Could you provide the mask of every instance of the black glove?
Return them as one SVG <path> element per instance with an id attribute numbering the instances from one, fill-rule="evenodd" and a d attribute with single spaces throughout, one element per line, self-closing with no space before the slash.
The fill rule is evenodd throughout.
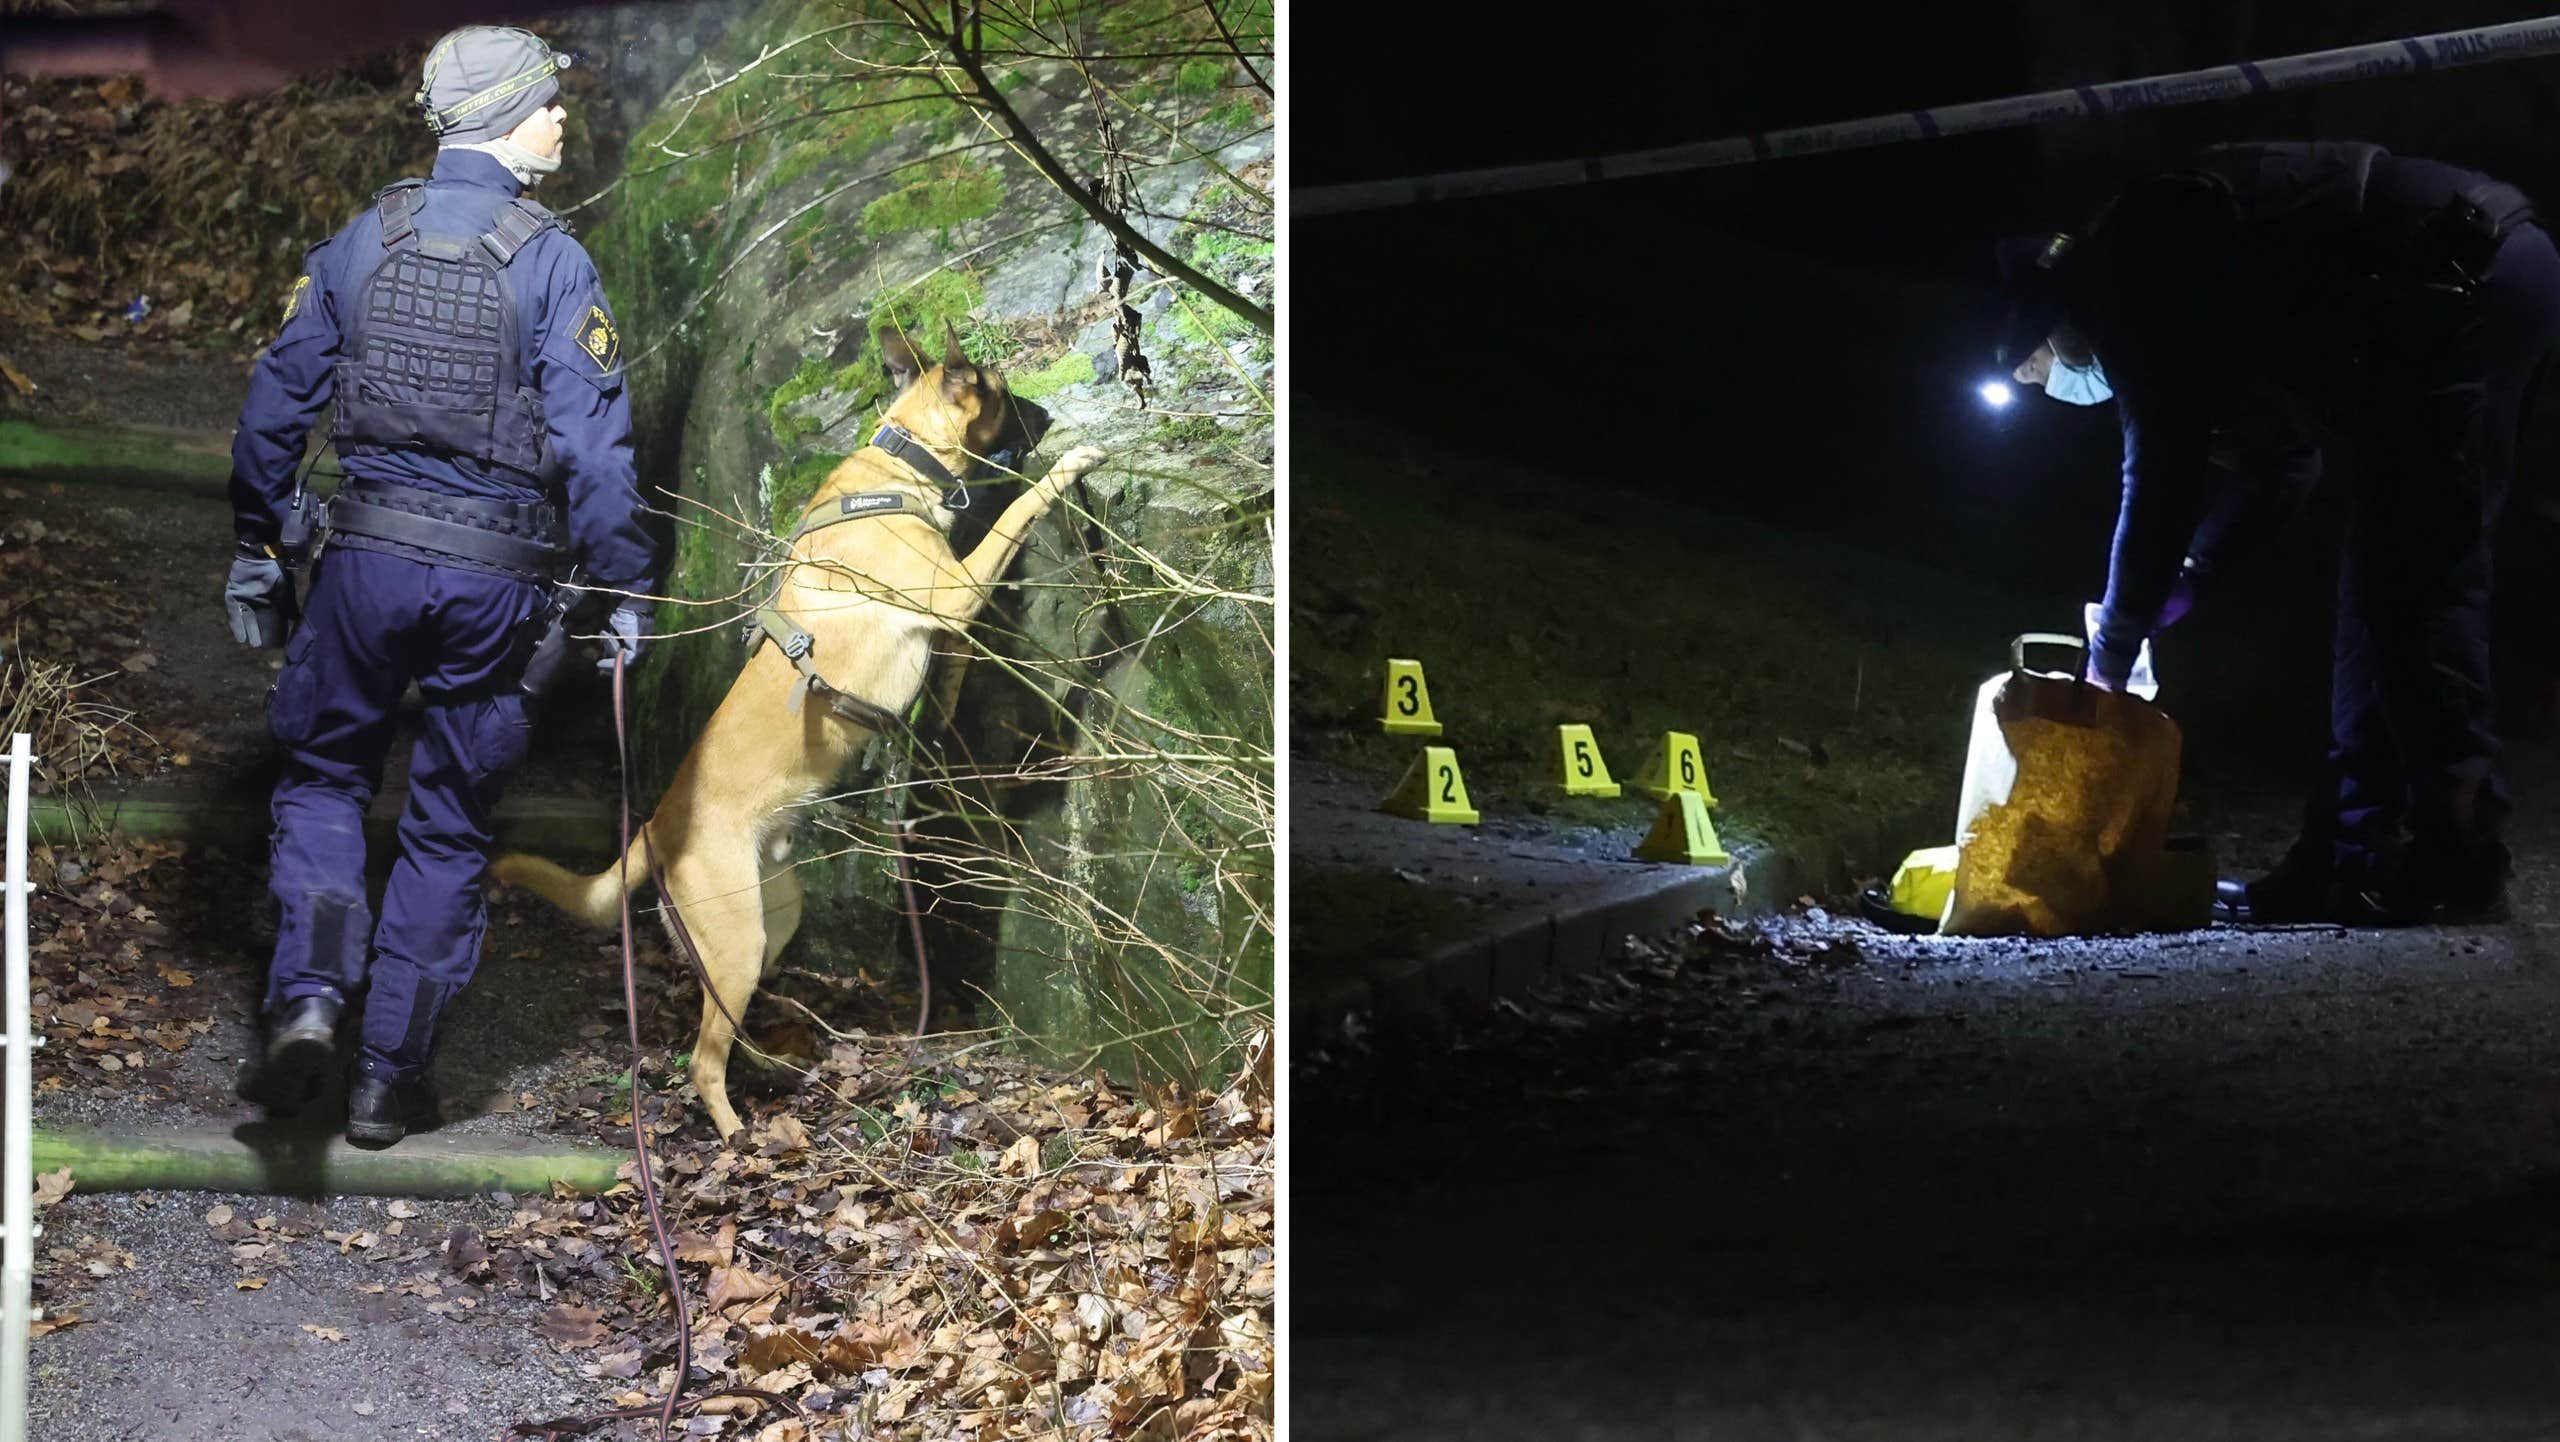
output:
<path id="1" fill-rule="evenodd" d="M 285 641 L 286 616 L 294 601 L 292 584 L 281 563 L 264 547 L 245 540 L 239 543 L 223 595 L 232 636 L 241 645 L 263 649 L 281 646 Z"/>

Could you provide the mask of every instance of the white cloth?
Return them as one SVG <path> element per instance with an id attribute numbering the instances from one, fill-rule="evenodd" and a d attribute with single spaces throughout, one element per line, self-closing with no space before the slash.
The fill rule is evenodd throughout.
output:
<path id="1" fill-rule="evenodd" d="M 542 157 L 513 142 L 509 137 L 502 136 L 489 141 L 454 145 L 445 148 L 482 152 L 491 155 L 507 167 L 521 185 L 530 189 L 561 167 L 561 157 Z"/>

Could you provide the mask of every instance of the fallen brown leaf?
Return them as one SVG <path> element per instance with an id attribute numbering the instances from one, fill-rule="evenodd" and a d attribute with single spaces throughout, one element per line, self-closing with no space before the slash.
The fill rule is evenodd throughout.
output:
<path id="1" fill-rule="evenodd" d="M 796 1362 L 817 1362 L 823 1350 L 812 1332 L 796 1328 L 788 1328 L 765 1333 L 750 1339 L 740 1353 L 740 1361 L 751 1371 L 758 1373 L 775 1371 Z"/>
<path id="2" fill-rule="evenodd" d="M 713 1269 L 707 1303 L 715 1311 L 735 1304 L 755 1302 L 773 1294 L 782 1285 L 779 1278 L 760 1276 L 745 1267 L 724 1266 Z"/>
<path id="3" fill-rule="evenodd" d="M 601 1313 L 595 1310 L 563 1303 L 543 1315 L 536 1328 L 540 1333 L 561 1346 L 583 1349 L 593 1348 L 606 1340 L 607 1332 L 600 1324 Z"/>

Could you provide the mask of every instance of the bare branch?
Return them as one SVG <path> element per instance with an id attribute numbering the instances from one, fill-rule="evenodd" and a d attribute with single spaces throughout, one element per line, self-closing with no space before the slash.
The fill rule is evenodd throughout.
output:
<path id="1" fill-rule="evenodd" d="M 1215 0 L 1202 0 L 1203 5 L 1228 47 L 1259 89 L 1267 95 L 1274 95 L 1273 87 L 1253 64 L 1251 59 L 1227 24 Z"/>
<path id="2" fill-rule="evenodd" d="M 954 65 L 970 81 L 970 89 L 956 99 L 997 119 L 1015 147 L 1047 180 L 1117 238 L 1146 258 L 1160 273 L 1183 281 L 1252 325 L 1264 335 L 1276 337 L 1276 321 L 1269 308 L 1258 305 L 1165 250 L 1103 204 L 1060 163 L 988 77 L 982 64 L 968 55 L 957 34 L 938 33 L 922 12 L 907 0 L 892 0 L 919 34 L 950 52 Z"/>

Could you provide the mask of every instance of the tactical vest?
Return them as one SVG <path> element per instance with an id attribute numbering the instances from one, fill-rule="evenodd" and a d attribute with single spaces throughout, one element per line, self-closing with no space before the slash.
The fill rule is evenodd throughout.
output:
<path id="1" fill-rule="evenodd" d="M 517 196 L 500 209 L 491 229 L 473 238 L 420 233 L 413 224 L 426 183 L 412 179 L 390 186 L 376 196 L 383 255 L 356 291 L 337 366 L 336 444 L 428 449 L 510 468 L 544 483 L 557 478 L 538 391 L 522 382 L 523 314 L 507 275 L 508 264 L 535 236 L 559 223 L 549 210 L 527 198 Z"/>

